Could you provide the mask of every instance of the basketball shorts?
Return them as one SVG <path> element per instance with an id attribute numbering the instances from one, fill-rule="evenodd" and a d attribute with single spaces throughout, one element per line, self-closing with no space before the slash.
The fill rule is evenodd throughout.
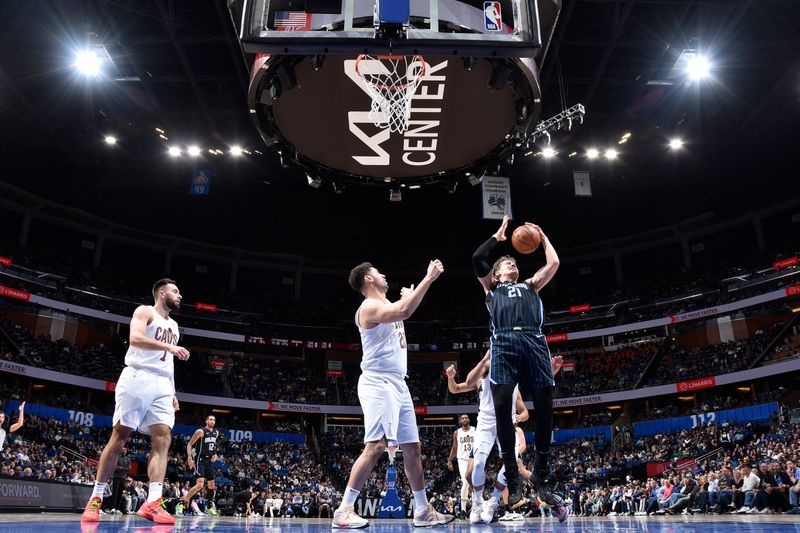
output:
<path id="1" fill-rule="evenodd" d="M 496 332 L 491 339 L 490 382 L 494 384 L 518 384 L 521 392 L 529 393 L 536 389 L 555 387 L 555 382 L 553 377 L 549 350 L 545 335 L 526 330 L 512 331 Z"/>
<path id="2" fill-rule="evenodd" d="M 497 442 L 497 430 L 495 421 L 487 422 L 479 418 L 476 428 L 474 445 L 473 449 L 476 454 L 481 453 L 487 456 L 491 454 L 492 449 Z"/>
<path id="3" fill-rule="evenodd" d="M 167 377 L 145 370 L 125 367 L 121 374 L 116 386 L 115 395 L 115 408 L 113 416 L 113 425 L 118 424 L 133 429 L 145 434 L 150 434 L 149 426 L 157 424 L 161 424 L 174 427 L 175 415 L 172 404 L 173 392 L 172 381 Z"/>
<path id="4" fill-rule="evenodd" d="M 364 442 L 375 442 L 385 436 L 388 444 L 395 445 L 419 442 L 419 438 L 413 402 L 407 385 L 403 376 L 392 374 L 364 371 L 359 378 L 358 385 L 358 394 L 364 417 L 365 431 Z"/>
<path id="5" fill-rule="evenodd" d="M 202 457 L 197 459 L 195 463 L 195 470 L 194 474 L 195 478 L 204 478 L 213 481 L 215 478 L 216 472 L 215 468 L 211 462 L 210 458 Z"/>

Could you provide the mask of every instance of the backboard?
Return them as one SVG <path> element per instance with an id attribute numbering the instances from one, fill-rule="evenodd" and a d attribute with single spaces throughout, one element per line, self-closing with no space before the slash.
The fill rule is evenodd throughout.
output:
<path id="1" fill-rule="evenodd" d="M 240 23 L 240 39 L 244 52 L 252 54 L 248 109 L 266 144 L 280 153 L 284 162 L 297 164 L 307 171 L 310 185 L 345 181 L 389 185 L 392 189 L 444 182 L 453 186 L 462 180 L 477 184 L 484 173 L 494 170 L 526 142 L 541 112 L 538 57 L 551 36 L 560 4 L 559 0 L 412 0 L 406 4 L 401 0 L 248 0 L 244 4 L 231 3 L 232 18 Z M 404 55 L 410 63 L 409 72 L 424 73 L 409 96 L 407 129 L 400 131 L 380 127 L 371 119 L 372 96 L 360 70 L 381 71 L 380 62 L 357 62 L 365 55 Z"/>
<path id="2" fill-rule="evenodd" d="M 235 0 L 231 7 L 235 21 L 239 21 L 239 37 L 247 53 L 282 53 L 286 54 L 339 53 L 360 50 L 364 53 L 431 54 L 486 56 L 533 57 L 548 39 L 560 6 L 560 0 L 383 0 L 390 6 L 407 5 L 410 11 L 406 31 L 399 38 L 397 34 L 382 35 L 380 15 L 376 12 L 381 0 Z"/>

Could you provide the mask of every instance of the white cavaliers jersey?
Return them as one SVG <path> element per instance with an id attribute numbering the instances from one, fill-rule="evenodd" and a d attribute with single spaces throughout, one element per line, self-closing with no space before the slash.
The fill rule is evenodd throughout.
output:
<path id="1" fill-rule="evenodd" d="M 174 373 L 173 355 L 167 350 L 144 350 L 130 345 L 125 358 L 125 365 L 137 369 L 147 370 L 173 379 Z M 153 311 L 152 321 L 146 327 L 145 334 L 148 338 L 174 345 L 178 345 L 179 335 L 178 324 L 171 318 L 165 319 L 155 311 L 153 307 L 149 306 Z"/>
<path id="2" fill-rule="evenodd" d="M 6 437 L 6 432 L 4 429 L 0 428 L 0 452 L 2 452 L 4 444 Z"/>
<path id="3" fill-rule="evenodd" d="M 494 404 L 491 392 L 491 385 L 488 376 L 481 379 L 481 388 L 479 392 L 479 405 L 478 422 L 482 421 L 489 424 L 495 424 L 495 413 Z M 510 414 L 512 418 L 516 411 L 516 400 L 519 393 L 518 387 L 515 387 L 512 397 L 512 410 Z"/>
<path id="4" fill-rule="evenodd" d="M 470 426 L 468 430 L 464 432 L 463 428 L 459 428 L 456 435 L 457 443 L 457 459 L 462 460 L 468 460 L 472 451 L 475 438 L 476 427 Z"/>
<path id="5" fill-rule="evenodd" d="M 359 316 L 360 306 L 355 315 L 355 321 L 360 333 L 363 355 L 360 367 L 362 371 L 369 371 L 396 374 L 404 376 L 407 374 L 407 347 L 403 322 L 399 321 L 394 323 L 380 324 L 370 329 L 363 329 L 359 323 Z"/>

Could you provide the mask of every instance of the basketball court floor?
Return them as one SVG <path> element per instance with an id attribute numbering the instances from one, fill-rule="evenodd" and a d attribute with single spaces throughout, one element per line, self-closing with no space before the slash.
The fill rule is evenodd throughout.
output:
<path id="1" fill-rule="evenodd" d="M 429 529 L 456 533 L 471 531 L 515 531 L 555 533 L 614 532 L 708 533 L 721 531 L 732 532 L 800 532 L 800 520 L 795 516 L 772 515 L 768 516 L 697 516 L 675 517 L 609 517 L 595 518 L 571 517 L 564 525 L 553 519 L 528 519 L 522 522 L 501 522 L 490 525 L 471 526 L 467 521 L 456 521 L 448 525 Z M 97 524 L 80 524 L 80 514 L 0 514 L 0 533 L 42 533 L 48 531 L 79 531 L 83 533 L 106 533 L 133 532 L 137 533 L 202 532 L 227 533 L 232 532 L 259 533 L 285 532 L 310 533 L 331 531 L 330 521 L 326 519 L 253 519 L 222 517 L 188 517 L 179 519 L 175 526 L 155 525 L 137 516 L 105 517 Z M 373 520 L 365 531 L 377 531 L 389 533 L 403 533 L 422 530 L 413 527 L 410 520 Z"/>

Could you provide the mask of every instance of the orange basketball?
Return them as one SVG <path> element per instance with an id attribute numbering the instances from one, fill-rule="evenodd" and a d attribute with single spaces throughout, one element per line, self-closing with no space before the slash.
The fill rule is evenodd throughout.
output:
<path id="1" fill-rule="evenodd" d="M 523 254 L 531 254 L 537 249 L 540 243 L 540 237 L 538 231 L 531 227 L 526 225 L 522 225 L 515 229 L 512 235 L 512 244 L 516 251 Z"/>

